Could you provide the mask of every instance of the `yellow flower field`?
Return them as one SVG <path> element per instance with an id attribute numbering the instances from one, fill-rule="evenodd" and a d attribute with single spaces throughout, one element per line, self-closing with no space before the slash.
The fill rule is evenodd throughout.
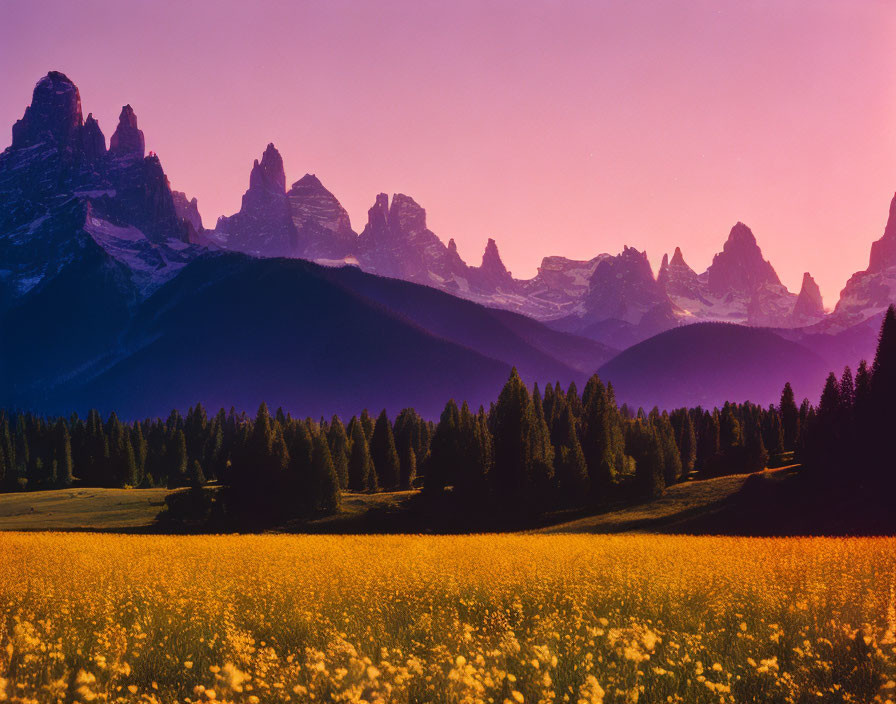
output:
<path id="1" fill-rule="evenodd" d="M 28 702 L 512 702 L 880 702 L 896 700 L 896 593 L 896 539 L 747 539 L 635 536 L 308 537 L 304 536 L 223 536 L 179 537 L 9 533 L 0 535 L 0 690 L 5 700 Z"/>

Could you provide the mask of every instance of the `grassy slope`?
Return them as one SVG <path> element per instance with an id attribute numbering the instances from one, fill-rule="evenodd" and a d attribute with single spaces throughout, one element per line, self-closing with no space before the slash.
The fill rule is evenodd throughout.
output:
<path id="1" fill-rule="evenodd" d="M 717 478 L 687 482 L 670 487 L 660 499 L 644 504 L 614 507 L 598 514 L 560 512 L 543 517 L 540 527 L 481 524 L 472 528 L 477 531 L 525 529 L 541 533 L 618 533 L 622 532 L 693 533 L 729 533 L 734 515 L 744 514 L 740 491 L 749 475 L 732 475 Z M 0 494 L 0 530 L 63 530 L 138 531 L 151 529 L 169 491 L 165 489 L 122 489 L 74 488 L 66 490 Z M 373 494 L 345 494 L 339 514 L 286 527 L 287 531 L 321 533 L 381 533 L 456 532 L 470 526 L 462 517 L 446 517 L 444 509 L 425 502 L 416 490 Z M 775 484 L 790 476 L 791 470 L 785 468 L 761 473 L 764 483 Z M 751 532 L 755 526 L 751 520 L 750 526 L 739 526 L 734 532 Z"/>
<path id="2" fill-rule="evenodd" d="M 72 489 L 0 494 L 0 530 L 133 530 L 150 526 L 164 505 L 165 496 L 170 492 L 166 488 L 138 489 L 71 488 Z"/>
<path id="3" fill-rule="evenodd" d="M 538 529 L 542 533 L 609 533 L 632 532 L 681 533 L 725 532 L 724 525 L 732 509 L 733 501 L 751 474 L 739 474 L 686 482 L 669 487 L 660 498 L 651 502 L 622 507 L 602 513 L 564 522 Z M 782 482 L 792 474 L 790 466 L 758 473 L 768 483 Z"/>

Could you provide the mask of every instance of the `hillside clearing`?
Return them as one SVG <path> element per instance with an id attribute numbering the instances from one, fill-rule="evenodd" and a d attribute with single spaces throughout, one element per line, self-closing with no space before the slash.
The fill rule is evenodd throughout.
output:
<path id="1" fill-rule="evenodd" d="M 151 526 L 164 506 L 166 497 L 171 491 L 165 488 L 140 489 L 73 488 L 60 490 L 50 490 L 0 494 L 0 531 L 79 530 L 129 531 Z"/>
<path id="2" fill-rule="evenodd" d="M 540 533 L 622 533 L 626 532 L 699 533 L 718 532 L 724 522 L 719 520 L 731 506 L 750 474 L 741 474 L 685 482 L 669 487 L 662 497 L 651 502 L 632 505 L 611 506 L 601 513 L 557 512 L 543 517 L 541 526 L 508 526 L 505 530 L 515 528 Z M 69 489 L 0 494 L 0 531 L 75 530 L 115 532 L 155 531 L 157 517 L 171 491 L 165 488 L 138 489 L 73 488 Z M 446 516 L 446 505 L 427 502 L 418 490 L 370 494 L 344 493 L 340 510 L 337 514 L 306 522 L 297 522 L 283 527 L 286 532 L 345 534 L 381 533 L 463 532 L 463 522 L 458 523 L 458 516 Z M 781 481 L 793 475 L 793 466 L 759 473 L 769 483 Z"/>

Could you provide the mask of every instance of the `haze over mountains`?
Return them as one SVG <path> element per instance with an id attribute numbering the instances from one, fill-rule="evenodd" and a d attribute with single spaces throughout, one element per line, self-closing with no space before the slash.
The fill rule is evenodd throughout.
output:
<path id="1" fill-rule="evenodd" d="M 252 407 L 262 400 L 303 413 L 356 413 L 359 408 L 412 405 L 431 415 L 451 396 L 476 403 L 492 398 L 514 364 L 528 381 L 581 381 L 597 369 L 620 380 L 620 398 L 645 405 L 713 404 L 730 398 L 763 402 L 787 380 L 807 379 L 799 394 L 816 397 L 809 378 L 870 353 L 877 316 L 896 296 L 896 197 L 883 237 L 872 246 L 869 268 L 852 276 L 833 312 L 826 315 L 818 288 L 808 272 L 798 293 L 789 292 L 763 254 L 751 229 L 738 221 L 706 272 L 695 273 L 677 247 L 655 276 L 645 253 L 626 246 L 618 255 L 601 253 L 586 262 L 546 255 L 534 279 L 516 280 L 502 262 L 497 243 L 490 238 L 478 266 L 463 262 L 452 239 L 446 243 L 428 228 L 425 209 L 406 194 L 377 194 L 359 233 L 338 199 L 311 173 L 287 187 L 285 166 L 272 143 L 252 167 L 240 210 L 205 230 L 197 200 L 171 188 L 157 156 L 146 152 L 135 109 L 125 104 L 109 145 L 93 116 L 83 117 L 78 89 L 65 75 L 53 71 L 37 83 L 31 104 L 13 128 L 11 145 L 0 157 L 0 403 L 30 407 L 103 406 L 138 416 L 198 402 Z M 661 374 L 675 368 L 677 380 L 694 379 L 671 389 Z M 737 334 L 725 325 L 685 325 L 693 322 L 740 324 Z M 694 347 L 725 353 L 693 355 Z M 792 366 L 801 353 L 811 364 Z"/>

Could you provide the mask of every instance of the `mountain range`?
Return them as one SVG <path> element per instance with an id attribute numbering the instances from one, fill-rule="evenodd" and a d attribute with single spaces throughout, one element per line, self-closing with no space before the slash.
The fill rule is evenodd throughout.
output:
<path id="1" fill-rule="evenodd" d="M 807 272 L 798 295 L 786 290 L 747 225 L 737 222 L 706 272 L 696 274 L 677 247 L 655 276 L 645 253 L 627 246 L 617 255 L 602 253 L 585 262 L 547 255 L 532 280 L 517 279 L 504 267 L 495 239 L 489 239 L 478 267 L 463 262 L 452 239 L 446 243 L 428 228 L 425 209 L 407 194 L 377 194 L 361 232 L 354 231 L 348 213 L 316 176 L 308 173 L 288 188 L 283 158 L 271 143 L 253 165 L 240 210 L 205 229 L 197 200 L 171 188 L 158 156 L 147 151 L 134 109 L 125 104 L 109 143 L 91 113 L 84 119 L 78 89 L 64 74 L 53 71 L 39 81 L 0 164 L 0 404 L 65 410 L 93 405 L 135 416 L 162 412 L 196 402 L 250 408 L 263 400 L 303 414 L 413 405 L 431 415 L 451 396 L 477 403 L 492 399 L 514 364 L 529 381 L 581 382 L 597 369 L 618 383 L 621 400 L 679 405 L 742 395 L 764 362 L 768 388 L 756 386 L 751 400 L 766 403 L 772 390 L 800 376 L 788 361 L 804 350 L 809 376 L 871 352 L 875 320 L 896 294 L 896 197 L 883 237 L 873 245 L 868 269 L 852 276 L 833 312 L 826 314 L 817 285 Z M 679 379 L 689 379 L 686 369 L 662 364 L 670 354 L 697 370 L 724 356 L 690 392 L 686 383 L 665 394 L 662 372 L 674 368 Z M 689 355 L 697 344 L 715 355 Z M 737 377 L 725 364 L 753 371 Z"/>

